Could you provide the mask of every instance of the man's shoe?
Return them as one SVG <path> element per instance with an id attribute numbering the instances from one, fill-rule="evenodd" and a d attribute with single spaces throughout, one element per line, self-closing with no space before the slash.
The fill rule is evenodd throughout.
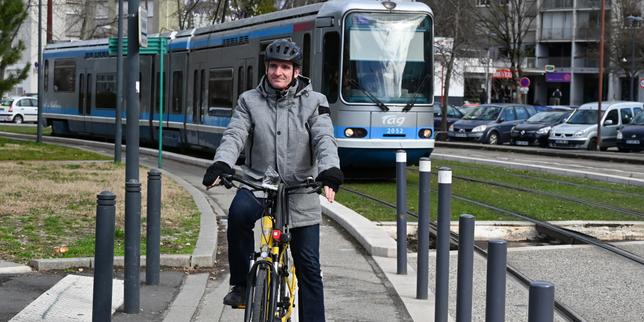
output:
<path id="1" fill-rule="evenodd" d="M 246 293 L 245 288 L 246 287 L 233 285 L 229 293 L 225 296 L 223 300 L 223 304 L 231 306 L 233 308 L 237 309 L 237 308 L 241 309 L 245 308 L 245 297 Z"/>

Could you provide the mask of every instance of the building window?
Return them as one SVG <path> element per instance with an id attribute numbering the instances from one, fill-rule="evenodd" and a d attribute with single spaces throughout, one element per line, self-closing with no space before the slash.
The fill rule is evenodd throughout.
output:
<path id="1" fill-rule="evenodd" d="M 75 85 L 75 62 L 72 60 L 56 60 L 54 63 L 54 92 L 73 92 Z"/>
<path id="2" fill-rule="evenodd" d="M 116 84 L 115 73 L 100 73 L 96 75 L 96 108 L 107 108 L 112 109 L 116 107 L 117 100 L 116 89 Z"/>
<path id="3" fill-rule="evenodd" d="M 232 109 L 233 105 L 233 89 L 234 85 L 233 80 L 233 69 L 210 69 L 209 74 L 208 99 L 209 109 L 215 108 L 217 109 L 221 108 Z"/>
<path id="4" fill-rule="evenodd" d="M 476 0 L 476 5 L 480 7 L 488 7 L 490 4 L 490 0 Z"/>

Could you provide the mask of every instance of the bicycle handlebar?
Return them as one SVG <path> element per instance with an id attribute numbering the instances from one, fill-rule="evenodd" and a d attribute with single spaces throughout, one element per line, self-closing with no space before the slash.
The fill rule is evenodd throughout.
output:
<path id="1" fill-rule="evenodd" d="M 248 180 L 243 177 L 233 174 L 225 174 L 221 176 L 222 183 L 225 187 L 229 189 L 233 186 L 233 181 L 237 181 L 250 187 L 255 190 L 262 191 L 267 193 L 271 191 L 277 191 L 277 188 L 267 187 L 252 181 Z M 285 190 L 290 191 L 302 188 L 313 188 L 313 191 L 319 192 L 322 187 L 322 183 L 314 181 L 313 178 L 308 178 L 307 182 L 293 185 L 285 185 Z"/>

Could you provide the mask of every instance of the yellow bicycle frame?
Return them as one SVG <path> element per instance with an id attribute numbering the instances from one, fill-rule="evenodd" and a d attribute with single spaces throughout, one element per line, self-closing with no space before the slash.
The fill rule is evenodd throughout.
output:
<path id="1" fill-rule="evenodd" d="M 279 264 L 284 266 L 285 256 L 287 256 L 288 245 L 284 246 L 281 255 L 279 252 L 280 250 L 278 244 L 274 242 L 272 233 L 273 229 L 273 219 L 269 216 L 263 216 L 262 219 L 261 226 L 260 251 L 268 254 L 268 250 L 270 250 L 271 254 L 279 258 Z M 293 311 L 295 298 L 294 291 L 295 293 L 296 281 L 295 268 L 292 264 L 289 270 L 289 277 L 286 281 L 289 293 L 289 306 L 287 312 L 281 319 L 282 322 L 286 322 L 291 316 Z M 272 257 L 267 255 L 266 260 L 272 263 Z M 269 285 L 272 283 L 269 279 Z"/>

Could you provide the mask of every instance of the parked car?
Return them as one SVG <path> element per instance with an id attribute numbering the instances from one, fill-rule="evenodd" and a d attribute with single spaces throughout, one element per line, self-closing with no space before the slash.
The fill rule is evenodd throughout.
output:
<path id="1" fill-rule="evenodd" d="M 510 141 L 510 134 L 512 127 L 524 120 L 537 113 L 531 105 L 509 104 L 485 104 L 470 111 L 462 118 L 451 125 L 448 130 L 448 137 L 452 140 L 470 140 L 492 144 L 500 144 Z"/>
<path id="2" fill-rule="evenodd" d="M 620 151 L 628 152 L 631 151 L 638 152 L 644 150 L 644 112 L 639 112 L 633 119 L 629 124 L 625 125 L 622 129 L 618 131 L 617 136 L 617 146 Z"/>
<path id="3" fill-rule="evenodd" d="M 572 109 L 565 109 L 557 108 L 535 114 L 522 123 L 520 123 L 513 127 L 511 131 L 511 144 L 516 145 L 521 145 L 525 146 L 530 145 L 537 145 L 543 147 L 548 147 L 548 139 L 552 126 L 562 123 L 569 117 L 572 112 Z"/>
<path id="4" fill-rule="evenodd" d="M 554 126 L 550 132 L 549 141 L 549 146 L 557 148 L 566 148 L 595 150 L 597 147 L 597 138 L 598 102 L 584 104 L 574 111 L 568 119 L 564 123 Z M 601 124 L 601 141 L 600 150 L 605 151 L 606 149 L 617 145 L 617 131 L 625 124 L 629 124 L 633 117 L 644 109 L 643 103 L 639 102 L 608 101 L 602 103 Z"/>
<path id="5" fill-rule="evenodd" d="M 447 128 L 456 121 L 460 119 L 464 116 L 464 113 L 460 111 L 460 109 L 455 106 L 451 105 L 447 105 Z M 435 131 L 440 131 L 441 127 L 442 117 L 441 103 L 435 103 L 433 115 L 434 115 L 434 125 Z"/>
<path id="6" fill-rule="evenodd" d="M 24 97 L 15 97 L 5 98 L 0 101 L 0 121 L 13 122 L 17 124 L 25 122 L 37 122 L 37 116 L 38 106 L 37 99 L 35 98 L 23 96 Z"/>

